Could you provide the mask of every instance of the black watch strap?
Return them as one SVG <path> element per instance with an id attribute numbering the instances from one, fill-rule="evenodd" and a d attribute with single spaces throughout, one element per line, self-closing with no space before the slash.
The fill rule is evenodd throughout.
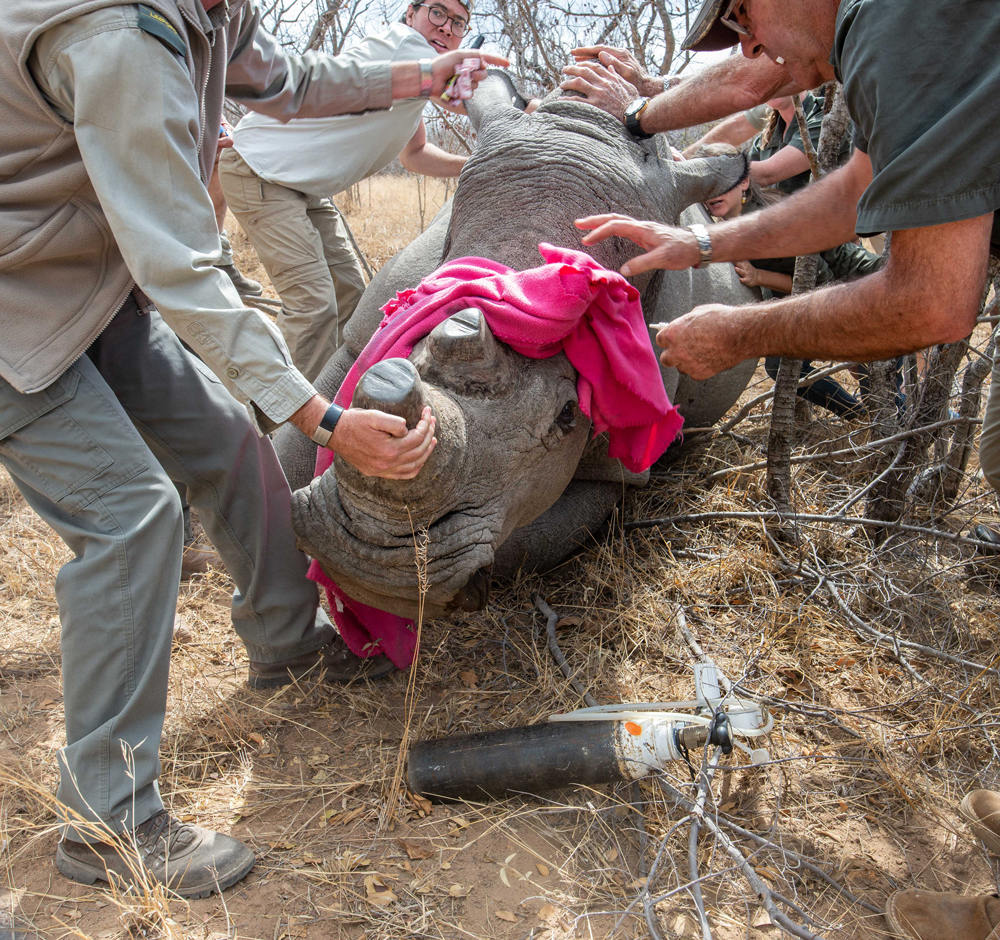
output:
<path id="1" fill-rule="evenodd" d="M 313 434 L 311 438 L 314 442 L 324 447 L 328 446 L 331 436 L 345 409 L 336 403 L 331 403 Z"/>
<path id="2" fill-rule="evenodd" d="M 650 102 L 648 98 L 639 98 L 629 104 L 624 116 L 624 125 L 627 131 L 636 139 L 649 139 L 655 135 L 645 132 L 641 125 L 641 116 Z M 641 101 L 642 103 L 639 108 L 632 110 L 635 104 Z"/>

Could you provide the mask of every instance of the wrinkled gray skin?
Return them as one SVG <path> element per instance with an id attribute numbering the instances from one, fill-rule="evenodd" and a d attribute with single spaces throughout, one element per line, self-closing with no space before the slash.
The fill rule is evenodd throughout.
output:
<path id="1" fill-rule="evenodd" d="M 293 490 L 293 523 L 301 545 L 352 598 L 410 618 L 417 615 L 420 577 L 426 585 L 425 618 L 455 609 L 480 610 L 487 600 L 491 575 L 510 575 L 522 567 L 549 568 L 560 562 L 605 521 L 627 485 L 644 484 L 648 475 L 634 475 L 606 456 L 606 439 L 590 440 L 590 422 L 577 408 L 576 373 L 563 354 L 542 361 L 523 358 L 493 337 L 478 310 L 457 312 L 417 345 L 408 360 L 387 360 L 371 368 L 359 382 L 352 404 L 403 415 L 412 428 L 424 403 L 433 406 L 439 443 L 419 475 L 408 482 L 366 478 L 340 458 L 320 479 L 312 480 L 316 448 L 294 429 L 283 428 L 275 443 Z M 476 150 L 463 169 L 455 195 L 421 236 L 385 265 L 370 285 L 347 328 L 345 345 L 333 356 L 315 384 L 330 399 L 381 320 L 380 307 L 401 290 L 412 287 L 444 261 L 470 255 L 486 256 L 519 270 L 539 265 L 538 242 L 581 248 L 575 218 L 610 211 L 674 223 L 685 208 L 731 188 L 743 173 L 742 156 L 675 163 L 658 140 L 636 141 L 610 115 L 571 97 L 551 97 L 531 116 L 512 108 L 504 82 L 494 76 L 481 84 L 468 109 L 478 133 Z M 696 271 L 650 273 L 636 277 L 647 321 L 671 320 L 703 302 L 743 303 L 754 299 L 727 263 Z M 691 428 L 710 425 L 728 410 L 745 387 L 757 363 L 750 361 L 705 382 L 693 382 L 672 369 L 661 369 L 666 389 Z M 596 261 L 613 270 L 640 251 L 630 242 L 615 237 L 589 249 Z M 426 529 L 426 560 L 419 575 L 414 552 Z M 708 220 L 699 204 L 685 212 L 685 221 Z"/>

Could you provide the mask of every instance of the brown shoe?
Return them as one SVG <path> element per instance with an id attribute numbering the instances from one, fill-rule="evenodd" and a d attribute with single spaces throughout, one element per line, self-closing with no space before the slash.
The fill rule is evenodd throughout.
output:
<path id="1" fill-rule="evenodd" d="M 211 545 L 197 539 L 184 544 L 181 571 L 181 582 L 189 581 L 192 576 L 206 573 L 210 567 L 215 567 L 221 565 L 221 558 Z"/>
<path id="2" fill-rule="evenodd" d="M 330 683 L 347 683 L 362 679 L 373 680 L 382 678 L 393 672 L 395 668 L 391 661 L 382 655 L 365 658 L 359 657 L 350 650 L 340 636 L 336 635 L 330 643 L 319 649 L 279 663 L 263 663 L 250 661 L 248 683 L 252 689 L 266 689 L 284 686 L 299 678 L 319 679 L 321 675 Z"/>
<path id="3" fill-rule="evenodd" d="M 150 878 L 186 898 L 203 898 L 226 889 L 247 875 L 255 863 L 254 852 L 243 843 L 230 837 L 178 821 L 162 810 L 134 829 L 134 837 L 121 842 L 89 844 L 66 839 L 57 845 L 56 862 L 59 871 L 71 880 L 88 885 L 99 880 L 124 886 L 142 883 L 143 878 Z"/>
<path id="4" fill-rule="evenodd" d="M 976 837 L 982 840 L 992 854 L 1000 856 L 1000 793 L 989 790 L 977 790 L 971 792 L 964 798 L 959 807 L 959 814 L 969 825 Z"/>
<path id="5" fill-rule="evenodd" d="M 952 893 L 909 889 L 894 892 L 887 900 L 885 915 L 893 936 L 901 940 L 1000 940 L 1000 897 L 993 895 L 969 897 Z"/>

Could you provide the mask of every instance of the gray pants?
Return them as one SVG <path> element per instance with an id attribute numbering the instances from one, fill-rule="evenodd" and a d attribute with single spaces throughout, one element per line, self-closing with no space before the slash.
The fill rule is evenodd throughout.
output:
<path id="1" fill-rule="evenodd" d="M 55 588 L 60 614 L 67 745 L 60 752 L 59 800 L 73 813 L 118 829 L 140 823 L 160 809 L 158 748 L 165 712 L 169 660 L 181 562 L 183 515 L 173 480 L 183 484 L 236 586 L 232 604 L 232 620 L 253 661 L 278 662 L 321 647 L 333 636 L 326 616 L 317 616 L 317 587 L 305 579 L 307 560 L 296 548 L 289 515 L 290 493 L 269 439 L 256 434 L 244 409 L 199 360 L 189 354 L 155 311 L 142 312 L 131 298 L 96 342 L 58 381 L 41 392 L 25 396 L 0 379 L 0 458 L 28 503 L 66 542 L 76 557 L 59 570 Z"/>

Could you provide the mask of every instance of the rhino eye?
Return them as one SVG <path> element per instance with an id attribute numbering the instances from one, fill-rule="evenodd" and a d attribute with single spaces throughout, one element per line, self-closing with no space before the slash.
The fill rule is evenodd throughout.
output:
<path id="1" fill-rule="evenodd" d="M 556 423 L 563 431 L 567 431 L 575 427 L 576 419 L 576 414 L 575 403 L 569 400 L 565 405 L 556 419 Z"/>

